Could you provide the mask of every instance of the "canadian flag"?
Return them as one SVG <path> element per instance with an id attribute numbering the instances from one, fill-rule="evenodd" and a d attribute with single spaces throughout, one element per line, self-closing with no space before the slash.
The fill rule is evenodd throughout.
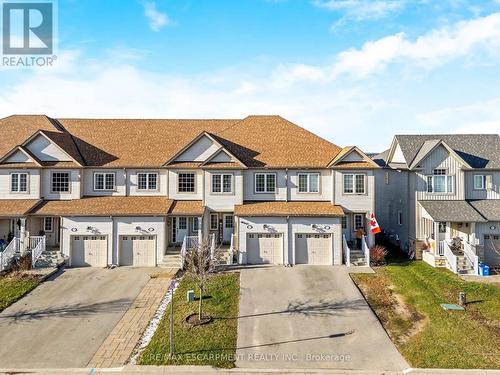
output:
<path id="1" fill-rule="evenodd" d="M 375 216 L 374 213 L 371 213 L 370 218 L 370 227 L 372 234 L 376 234 L 381 232 L 381 230 L 379 226 Z"/>

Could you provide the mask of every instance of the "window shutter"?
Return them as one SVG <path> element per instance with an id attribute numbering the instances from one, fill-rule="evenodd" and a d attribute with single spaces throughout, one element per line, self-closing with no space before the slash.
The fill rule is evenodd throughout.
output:
<path id="1" fill-rule="evenodd" d="M 492 175 L 486 175 L 486 189 L 490 189 L 489 190 L 493 189 L 493 186 Z"/>
<path id="2" fill-rule="evenodd" d="M 433 177 L 431 176 L 427 176 L 427 192 L 433 193 L 431 192 L 433 192 L 432 181 Z"/>

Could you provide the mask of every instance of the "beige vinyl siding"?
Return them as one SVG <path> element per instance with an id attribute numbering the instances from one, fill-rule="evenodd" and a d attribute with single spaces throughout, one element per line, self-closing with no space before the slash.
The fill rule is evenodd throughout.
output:
<path id="1" fill-rule="evenodd" d="M 451 156 L 447 149 L 442 146 L 439 146 L 428 155 L 420 164 L 420 170 L 416 172 L 416 184 L 417 200 L 461 200 L 465 199 L 465 190 L 463 166 L 455 157 Z M 427 193 L 427 176 L 432 175 L 434 169 L 446 169 L 448 175 L 454 175 L 454 193 Z"/>
<path id="2" fill-rule="evenodd" d="M 211 209 L 217 211 L 234 211 L 234 205 L 243 203 L 243 174 L 241 170 L 211 170 L 204 172 L 205 184 L 205 205 Z M 212 176 L 215 174 L 227 174 L 232 175 L 232 193 L 212 193 Z"/>
<path id="3" fill-rule="evenodd" d="M 3 199 L 40 199 L 40 170 L 34 169 L 29 169 L 25 170 L 21 169 L 0 169 L 0 197 Z M 28 173 L 28 192 L 16 192 L 12 193 L 10 192 L 11 186 L 11 172 Z"/>
<path id="4" fill-rule="evenodd" d="M 344 206 L 348 211 L 363 212 L 373 211 L 375 208 L 374 201 L 375 203 L 375 178 L 373 170 L 344 170 L 340 171 L 336 170 L 334 173 L 334 204 Z M 344 174 L 365 174 L 365 194 L 344 194 Z"/>
<path id="5" fill-rule="evenodd" d="M 500 199 L 500 171 L 477 170 L 479 171 L 467 171 L 465 174 L 466 199 Z M 491 189 L 477 190 L 474 189 L 474 175 L 490 175 L 492 179 L 492 184 Z"/>

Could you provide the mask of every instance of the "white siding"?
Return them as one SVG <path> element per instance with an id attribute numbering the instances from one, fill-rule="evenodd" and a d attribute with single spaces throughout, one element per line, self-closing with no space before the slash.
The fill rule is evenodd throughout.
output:
<path id="1" fill-rule="evenodd" d="M 52 142 L 48 140 L 45 136 L 39 135 L 29 143 L 27 147 L 39 160 L 44 161 L 73 161 L 68 155 Z"/>
<path id="2" fill-rule="evenodd" d="M 168 177 L 168 186 L 169 190 L 168 194 L 168 198 L 172 199 L 183 200 L 203 200 L 203 170 L 169 170 Z M 195 173 L 195 193 L 178 193 L 178 173 L 184 173 Z"/>
<path id="3" fill-rule="evenodd" d="M 466 199 L 500 199 L 500 171 L 491 171 L 485 170 L 483 171 L 466 171 L 465 175 Z M 483 190 L 474 190 L 474 175 L 488 175 L 492 176 L 492 188 Z"/>
<path id="4" fill-rule="evenodd" d="M 341 251 L 341 227 L 340 218 L 325 218 L 293 217 L 288 220 L 284 217 L 240 217 L 238 225 L 239 250 L 238 261 L 242 264 L 247 264 L 247 258 L 246 249 L 247 233 L 283 233 L 283 260 L 284 264 L 294 264 L 295 238 L 295 234 L 300 233 L 311 233 L 315 234 L 322 233 L 332 233 L 333 248 L 334 256 L 334 264 L 342 264 Z M 314 224 L 318 228 L 313 228 Z"/>
<path id="5" fill-rule="evenodd" d="M 40 199 L 40 170 L 34 169 L 23 170 L 15 169 L 0 169 L 0 199 Z M 10 174 L 13 172 L 26 172 L 29 174 L 28 179 L 28 183 L 29 185 L 27 193 L 10 193 L 10 187 L 11 181 Z"/>
<path id="6" fill-rule="evenodd" d="M 133 196 L 167 196 L 168 192 L 168 170 L 150 170 L 152 169 L 144 170 L 140 170 L 132 169 L 127 171 L 128 181 L 128 195 Z M 137 187 L 137 173 L 141 172 L 151 172 L 158 173 L 158 178 L 157 182 L 158 184 L 158 188 L 156 191 L 138 190 Z"/>
<path id="7" fill-rule="evenodd" d="M 81 176 L 81 171 L 78 169 L 67 170 L 51 169 L 43 169 L 42 172 L 42 195 L 45 199 L 52 200 L 62 200 L 77 199 L 81 198 L 80 182 Z M 53 193 L 51 190 L 51 172 L 70 172 L 70 193 Z"/>
<path id="8" fill-rule="evenodd" d="M 114 246 L 113 241 L 113 222 L 111 218 L 107 217 L 63 217 L 61 227 L 62 235 L 62 243 L 59 245 L 63 254 L 69 257 L 70 256 L 71 240 L 71 236 L 76 235 L 84 236 L 101 235 L 107 235 L 108 243 L 108 263 L 113 259 L 113 250 Z M 86 229 L 89 227 L 93 228 L 90 230 Z"/>
<path id="9" fill-rule="evenodd" d="M 251 200 L 276 201 L 280 200 L 285 201 L 287 198 L 287 189 L 286 170 L 246 170 L 243 172 L 244 178 L 244 191 L 243 195 L 245 200 Z M 255 193 L 255 173 L 275 173 L 277 176 L 277 184 L 275 193 Z"/>
<path id="10" fill-rule="evenodd" d="M 226 211 L 230 212 L 234 211 L 234 205 L 241 204 L 243 203 L 243 174 L 241 170 L 218 170 L 220 171 L 211 170 L 209 171 L 205 171 L 205 200 L 204 204 L 214 211 Z M 232 174 L 233 176 L 233 192 L 229 194 L 212 193 L 212 175 L 217 173 Z"/>
<path id="11" fill-rule="evenodd" d="M 375 178 L 373 170 L 334 170 L 334 185 L 335 183 L 334 199 L 335 205 L 340 205 L 349 211 L 358 212 L 363 212 L 374 211 L 375 207 Z M 365 174 L 365 194 L 344 194 L 343 182 L 344 178 L 343 179 L 344 174 L 354 174 Z"/>
<path id="12" fill-rule="evenodd" d="M 331 170 L 324 170 L 298 170 L 288 171 L 289 185 L 288 183 L 289 188 L 290 194 L 289 193 L 290 200 L 307 201 L 331 201 Z M 299 193 L 299 187 L 298 174 L 302 173 L 319 173 L 320 179 L 319 193 Z"/>
<path id="13" fill-rule="evenodd" d="M 84 169 L 83 172 L 83 179 L 82 183 L 83 187 L 83 196 L 121 196 L 126 195 L 126 184 L 125 173 L 123 169 Z M 103 190 L 94 190 L 94 175 L 96 172 L 111 173 L 115 173 L 115 190 L 111 191 Z"/>
<path id="14" fill-rule="evenodd" d="M 199 139 L 174 160 L 182 162 L 189 161 L 204 161 L 210 156 L 214 154 L 219 148 L 219 146 L 206 136 L 204 136 Z"/>
<path id="15" fill-rule="evenodd" d="M 417 199 L 422 200 L 465 200 L 464 175 L 461 163 L 454 157 L 450 155 L 450 154 L 446 148 L 442 146 L 439 146 L 428 154 L 420 164 L 421 170 L 415 173 L 416 175 L 416 183 Z M 448 174 L 454 176 L 454 193 L 428 193 L 426 176 L 432 175 L 434 169 L 446 169 Z"/>

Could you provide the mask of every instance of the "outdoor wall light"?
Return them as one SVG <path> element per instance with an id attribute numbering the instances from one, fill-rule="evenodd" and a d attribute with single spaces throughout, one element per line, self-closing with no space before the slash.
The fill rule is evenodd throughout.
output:
<path id="1" fill-rule="evenodd" d="M 252 228 L 253 230 L 253 226 L 251 225 L 247 225 L 247 229 L 251 230 Z"/>

